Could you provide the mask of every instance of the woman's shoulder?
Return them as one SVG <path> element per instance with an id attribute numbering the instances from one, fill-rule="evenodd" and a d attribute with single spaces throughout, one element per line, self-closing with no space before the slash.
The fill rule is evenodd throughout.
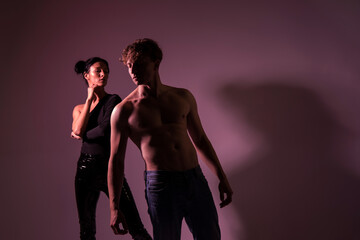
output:
<path id="1" fill-rule="evenodd" d="M 104 103 L 107 105 L 108 104 L 117 104 L 121 102 L 121 97 L 120 99 L 119 95 L 115 94 L 107 94 L 106 99 Z"/>
<path id="2" fill-rule="evenodd" d="M 85 104 L 79 104 L 75 106 L 73 110 L 75 112 L 76 111 L 81 112 Z"/>
<path id="3" fill-rule="evenodd" d="M 121 99 L 120 96 L 116 94 L 108 94 L 108 98 L 110 101 L 110 99 L 119 101 L 120 103 Z"/>
<path id="4" fill-rule="evenodd" d="M 84 106 L 84 104 L 78 104 L 80 105 L 76 105 L 74 108 L 72 113 L 73 119 L 75 119 L 80 115 L 83 110 Z"/>

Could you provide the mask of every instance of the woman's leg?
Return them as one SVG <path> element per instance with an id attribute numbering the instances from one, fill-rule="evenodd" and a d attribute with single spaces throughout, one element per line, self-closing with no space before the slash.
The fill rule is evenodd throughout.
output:
<path id="1" fill-rule="evenodd" d="M 75 190 L 78 215 L 80 226 L 80 240 L 95 240 L 96 228 L 95 213 L 96 215 L 96 207 L 99 197 L 100 192 L 93 188 L 93 177 L 91 163 L 92 163 L 91 159 L 88 159 L 83 156 L 78 160 L 78 166 L 76 175 L 75 180 Z"/>

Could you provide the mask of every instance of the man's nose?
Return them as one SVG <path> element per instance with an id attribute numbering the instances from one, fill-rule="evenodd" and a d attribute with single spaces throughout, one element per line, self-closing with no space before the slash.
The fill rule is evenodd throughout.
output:
<path id="1" fill-rule="evenodd" d="M 135 68 L 131 67 L 133 68 L 130 68 L 131 75 L 132 74 L 136 73 L 135 72 Z"/>
<path id="2" fill-rule="evenodd" d="M 138 73 L 138 69 L 139 70 L 137 66 L 133 66 L 131 69 L 131 73 L 136 75 Z"/>

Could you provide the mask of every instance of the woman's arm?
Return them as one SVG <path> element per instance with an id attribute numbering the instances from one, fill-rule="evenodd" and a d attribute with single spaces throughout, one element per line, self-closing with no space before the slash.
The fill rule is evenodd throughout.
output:
<path id="1" fill-rule="evenodd" d="M 85 103 L 85 104 L 78 105 L 74 107 L 73 114 L 72 133 L 77 136 L 82 137 L 83 133 L 84 134 L 88 121 L 90 111 L 91 101 L 90 101 L 87 99 Z"/>
<path id="2" fill-rule="evenodd" d="M 74 107 L 73 113 L 72 134 L 81 138 L 84 133 L 85 130 L 87 125 L 90 111 L 91 104 L 94 97 L 94 88 L 89 86 L 88 91 L 88 96 L 85 102 L 85 104 L 78 105 Z"/>

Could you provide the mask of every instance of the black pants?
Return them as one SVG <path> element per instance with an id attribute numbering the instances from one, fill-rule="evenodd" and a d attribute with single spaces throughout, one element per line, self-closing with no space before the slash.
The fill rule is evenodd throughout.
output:
<path id="1" fill-rule="evenodd" d="M 108 158 L 97 155 L 86 154 L 82 153 L 78 161 L 77 170 L 75 180 L 75 188 L 76 198 L 80 228 L 80 240 L 95 240 L 96 228 L 96 223 L 95 219 L 96 213 L 96 207 L 101 190 L 109 197 L 107 185 L 107 176 Z M 142 223 L 135 203 L 130 188 L 125 178 L 124 180 L 120 201 L 120 208 L 124 215 L 128 225 L 130 234 L 135 238 L 134 236 L 140 234 L 148 235 Z"/>

